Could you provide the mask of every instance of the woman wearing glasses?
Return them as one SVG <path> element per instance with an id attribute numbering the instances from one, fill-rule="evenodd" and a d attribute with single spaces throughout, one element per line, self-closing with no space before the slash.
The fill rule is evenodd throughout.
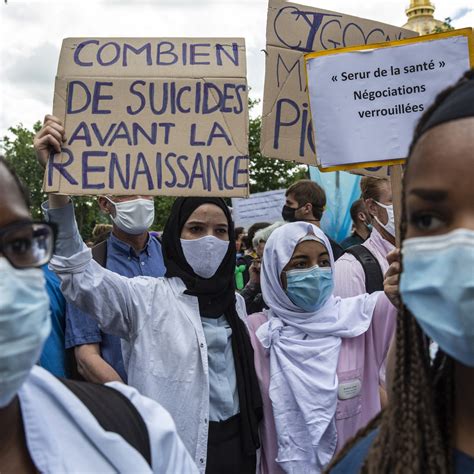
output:
<path id="1" fill-rule="evenodd" d="M 32 222 L 28 209 L 28 198 L 16 176 L 9 168 L 4 159 L 0 158 L 0 472 L 52 472 L 198 472 L 177 434 L 173 421 L 167 412 L 155 402 L 139 395 L 136 390 L 119 383 L 110 383 L 109 387 L 61 381 L 43 369 L 35 365 L 51 327 L 48 298 L 41 268 L 51 258 L 54 242 L 54 230 L 49 224 Z M 117 425 L 116 420 L 122 422 L 127 431 Z"/>

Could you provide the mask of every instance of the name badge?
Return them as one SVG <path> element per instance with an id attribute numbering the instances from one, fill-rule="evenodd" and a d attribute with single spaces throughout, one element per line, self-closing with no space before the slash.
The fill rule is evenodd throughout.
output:
<path id="1" fill-rule="evenodd" d="M 338 393 L 338 398 L 341 400 L 345 400 L 350 399 L 355 397 L 359 394 L 361 390 L 362 384 L 360 379 L 356 379 L 340 383 L 339 382 Z"/>

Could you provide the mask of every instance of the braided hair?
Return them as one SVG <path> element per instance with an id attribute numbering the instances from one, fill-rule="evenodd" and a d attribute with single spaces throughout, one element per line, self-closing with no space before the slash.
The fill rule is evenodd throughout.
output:
<path id="1" fill-rule="evenodd" d="M 439 349 L 433 362 L 430 356 L 430 340 L 424 333 L 409 310 L 403 304 L 398 311 L 396 334 L 396 361 L 389 406 L 350 441 L 329 466 L 328 471 L 341 460 L 353 445 L 375 428 L 379 430 L 361 470 L 363 474 L 405 473 L 416 473 L 433 474 L 453 472 L 452 446 L 452 425 L 454 417 L 454 360 Z M 410 155 L 424 131 L 424 126 L 433 114 L 450 95 L 468 80 L 474 80 L 474 70 L 470 70 L 456 84 L 440 93 L 418 122 L 410 148 Z M 404 184 L 402 198 L 401 237 L 404 241 L 407 229 L 407 216 Z"/>

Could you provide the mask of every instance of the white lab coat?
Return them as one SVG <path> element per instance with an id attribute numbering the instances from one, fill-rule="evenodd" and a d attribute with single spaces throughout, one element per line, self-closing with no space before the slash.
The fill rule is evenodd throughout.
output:
<path id="1" fill-rule="evenodd" d="M 209 384 L 207 347 L 200 316 L 197 297 L 184 294 L 186 287 L 180 278 L 154 278 L 146 277 L 126 278 L 105 269 L 92 260 L 90 250 L 84 245 L 81 251 L 70 258 L 55 256 L 49 266 L 56 272 L 62 283 L 61 288 L 65 297 L 80 308 L 96 318 L 104 332 L 117 335 L 123 339 L 122 345 L 125 365 L 128 376 L 128 383 L 145 395 L 157 401 L 167 409 L 175 421 L 178 432 L 201 472 L 205 471 L 207 451 L 209 408 Z M 246 316 L 244 299 L 237 294 L 237 311 L 243 320 Z"/>
<path id="2" fill-rule="evenodd" d="M 33 461 L 39 472 L 47 474 L 66 473 L 147 473 L 188 474 L 199 472 L 178 435 L 171 416 L 157 403 L 142 396 L 133 388 L 117 382 L 106 384 L 120 392 L 131 400 L 144 420 L 149 434 L 152 462 L 152 470 L 144 458 L 118 434 L 104 431 L 95 418 L 75 395 L 61 382 L 41 367 L 35 366 L 18 392 L 28 450 Z"/>

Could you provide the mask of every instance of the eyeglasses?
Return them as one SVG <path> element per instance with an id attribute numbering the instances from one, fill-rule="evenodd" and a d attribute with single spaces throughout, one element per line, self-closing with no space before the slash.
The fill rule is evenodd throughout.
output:
<path id="1" fill-rule="evenodd" d="M 8 226 L 0 230 L 0 252 L 10 263 L 14 268 L 21 269 L 35 267 L 39 267 L 49 262 L 53 254 L 56 230 L 54 226 L 48 223 L 40 222 L 23 221 Z"/>

